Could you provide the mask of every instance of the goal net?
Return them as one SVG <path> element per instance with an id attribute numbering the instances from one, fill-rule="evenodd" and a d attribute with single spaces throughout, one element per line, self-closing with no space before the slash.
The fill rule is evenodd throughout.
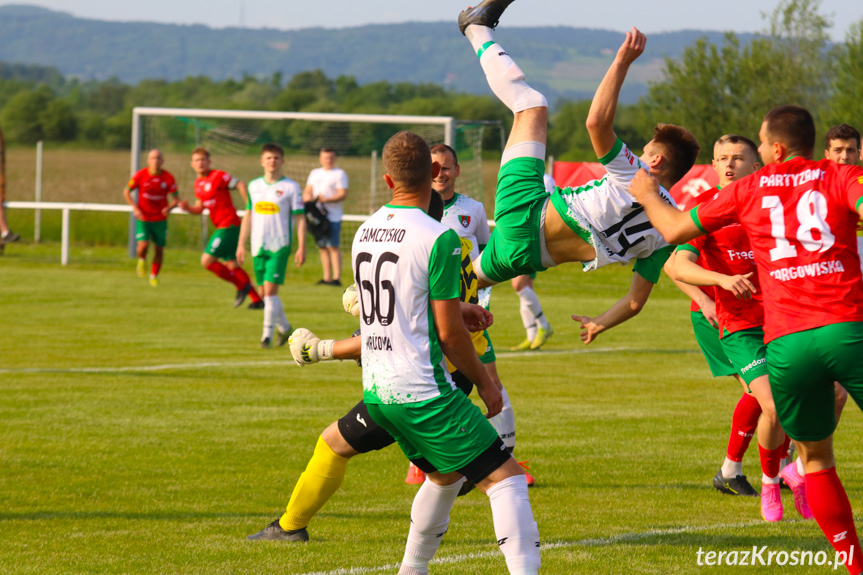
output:
<path id="1" fill-rule="evenodd" d="M 247 182 L 262 175 L 259 157 L 262 144 L 273 142 L 282 146 L 287 154 L 283 173 L 304 188 L 310 171 L 320 166 L 318 158 L 320 148 L 331 147 L 338 153 L 337 166 L 346 171 L 349 178 L 349 192 L 344 204 L 345 220 L 342 227 L 342 245 L 349 245 L 361 219 L 375 211 L 392 197 L 382 178 L 384 171 L 380 152 L 388 138 L 399 130 L 410 130 L 422 136 L 430 145 L 445 143 L 456 149 L 461 169 L 458 192 L 483 201 L 482 149 L 485 131 L 490 127 L 488 123 L 456 120 L 450 117 L 404 116 L 242 111 L 162 108 L 135 108 L 133 119 L 133 143 L 131 167 L 135 170 L 146 165 L 146 154 L 149 149 L 160 148 L 165 156 L 165 168 L 175 176 L 182 198 L 192 201 L 194 174 L 189 166 L 191 150 L 201 145 L 211 152 L 213 168 L 225 171 Z M 194 223 L 185 230 L 172 228 L 171 232 L 189 236 L 198 234 Z"/>

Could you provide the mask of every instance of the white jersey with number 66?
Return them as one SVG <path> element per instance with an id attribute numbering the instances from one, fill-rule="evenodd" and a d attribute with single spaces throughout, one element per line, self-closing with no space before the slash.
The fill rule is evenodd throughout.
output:
<path id="1" fill-rule="evenodd" d="M 367 220 L 357 231 L 352 246 L 352 264 L 360 306 L 364 398 L 367 403 L 400 404 L 426 401 L 455 388 L 446 366 L 436 333 L 429 300 L 459 299 L 460 293 L 460 271 L 461 249 L 459 238 L 453 231 L 431 218 L 420 208 L 385 205 Z"/>

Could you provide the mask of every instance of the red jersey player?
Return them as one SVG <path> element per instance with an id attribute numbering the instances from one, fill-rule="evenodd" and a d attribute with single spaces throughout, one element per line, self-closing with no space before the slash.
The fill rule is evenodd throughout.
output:
<path id="1" fill-rule="evenodd" d="M 683 292 L 691 298 L 690 315 L 696 340 L 714 377 L 734 376 L 743 387 L 743 393 L 734 410 L 725 459 L 713 480 L 714 488 L 724 493 L 732 495 L 759 496 L 758 492 L 752 487 L 742 470 L 742 460 L 759 423 L 762 409 L 758 401 L 733 365 L 719 339 L 715 286 L 696 286 L 678 281 L 675 277 L 675 265 L 679 257 L 685 258 L 691 255 L 675 253 L 666 263 L 665 268 L 667 274 Z M 754 142 L 742 136 L 727 134 L 714 143 L 713 166 L 719 180 L 718 190 L 724 188 L 732 182 L 751 174 L 759 168 L 757 148 Z M 718 192 L 716 188 L 705 192 L 696 198 L 693 205 L 697 205 L 713 197 Z M 693 247 L 692 259 L 697 260 L 697 249 Z M 761 425 L 767 425 L 771 418 L 764 418 Z M 766 438 L 767 434 L 763 431 L 758 435 Z M 772 423 L 776 422 L 774 409 Z"/>
<path id="2" fill-rule="evenodd" d="M 761 293 L 757 288 L 753 255 L 743 228 L 738 224 L 731 224 L 679 247 L 674 259 L 673 274 L 675 279 L 694 285 L 716 286 L 715 299 L 719 336 L 722 349 L 744 386 L 757 400 L 762 412 L 758 428 L 758 437 L 762 474 L 761 508 L 764 519 L 768 521 L 780 521 L 783 515 L 779 484 L 780 462 L 787 451 L 786 436 L 779 423 L 769 383 L 763 329 L 764 317 Z M 758 165 L 756 145 L 751 141 L 738 136 L 730 136 L 718 141 L 719 158 L 738 158 L 740 163 L 747 166 L 746 175 L 753 173 Z M 727 479 L 721 471 L 714 482 L 726 483 Z M 802 507 L 802 498 L 800 513 L 808 516 L 808 507 Z"/>
<path id="3" fill-rule="evenodd" d="M 739 221 L 749 237 L 764 297 L 768 368 L 776 409 L 783 428 L 794 439 L 805 469 L 805 486 L 808 502 L 815 519 L 851 575 L 863 573 L 863 559 L 848 497 L 836 472 L 832 438 L 836 423 L 834 381 L 839 381 L 860 406 L 863 398 L 863 313 L 863 285 L 854 229 L 863 212 L 863 168 L 838 164 L 829 160 L 812 161 L 816 129 L 811 114 L 803 108 L 785 105 L 772 109 L 766 116 L 760 130 L 760 153 L 766 168 L 725 188 L 712 200 L 687 213 L 667 208 L 658 193 L 658 183 L 644 171 L 634 180 L 629 191 L 645 209 L 652 223 L 670 243 L 680 243 Z"/>
<path id="4" fill-rule="evenodd" d="M 137 269 L 138 276 L 142 278 L 146 276 L 146 260 L 149 243 L 152 239 L 155 246 L 149 282 L 154 287 L 158 285 L 158 276 L 163 260 L 163 250 L 166 244 L 167 224 L 168 213 L 178 204 L 178 191 L 174 176 L 161 168 L 165 160 L 160 150 L 153 149 L 148 152 L 147 161 L 148 167 L 137 172 L 131 178 L 123 192 L 126 202 L 132 207 L 136 222 L 137 254 L 138 258 Z M 138 190 L 137 202 L 132 197 L 131 190 Z"/>
<path id="5" fill-rule="evenodd" d="M 230 191 L 237 188 L 243 198 L 243 202 L 247 202 L 247 191 L 244 183 L 227 173 L 217 170 L 211 170 L 211 160 L 209 151 L 204 148 L 196 148 L 192 153 L 191 165 L 197 176 L 194 186 L 196 202 L 193 207 L 184 201 L 180 201 L 180 207 L 190 213 L 201 214 L 205 208 L 209 210 L 210 218 L 216 229 L 212 235 L 201 257 L 201 265 L 222 279 L 235 285 L 237 289 L 234 307 L 240 307 L 248 294 L 252 300 L 249 309 L 263 309 L 264 304 L 247 275 L 237 261 L 236 256 L 241 222 L 234 206 Z M 226 262 L 221 264 L 220 259 Z"/>

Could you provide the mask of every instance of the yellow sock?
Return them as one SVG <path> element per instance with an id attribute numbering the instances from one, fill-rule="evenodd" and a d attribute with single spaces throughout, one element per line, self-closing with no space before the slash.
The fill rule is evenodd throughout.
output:
<path id="1" fill-rule="evenodd" d="M 337 454 L 327 445 L 323 438 L 319 437 L 314 453 L 305 470 L 301 475 L 293 491 L 285 513 L 280 519 L 279 523 L 282 529 L 289 531 L 306 527 L 311 519 L 339 488 L 345 475 L 348 459 Z"/>

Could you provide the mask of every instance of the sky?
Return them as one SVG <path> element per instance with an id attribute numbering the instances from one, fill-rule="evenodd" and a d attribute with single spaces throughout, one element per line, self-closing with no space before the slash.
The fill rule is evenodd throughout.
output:
<path id="1" fill-rule="evenodd" d="M 455 21 L 458 13 L 470 0 L 437 0 L 433 2 L 420 0 L 290 0 L 279 2 L 268 0 L 148 0 L 144 2 L 93 0 L 0 0 L 0 5 L 13 4 L 36 5 L 86 18 L 122 21 L 145 21 L 178 24 L 200 24 L 217 28 L 236 26 L 259 28 L 296 29 L 314 27 L 341 28 L 376 23 L 395 23 L 409 21 Z M 762 12 L 771 12 L 780 0 L 725 0 L 709 4 L 700 0 L 662 0 L 655 2 L 640 0 L 616 0 L 608 2 L 579 2 L 575 0 L 521 0 L 508 8 L 505 22 L 517 22 L 519 26 L 566 26 L 626 30 L 634 24 L 647 33 L 691 29 L 728 30 L 738 32 L 751 32 L 763 29 Z M 844 39 L 849 25 L 863 19 L 863 2 L 851 0 L 821 0 L 821 12 L 833 19 L 832 37 L 838 41 Z"/>

